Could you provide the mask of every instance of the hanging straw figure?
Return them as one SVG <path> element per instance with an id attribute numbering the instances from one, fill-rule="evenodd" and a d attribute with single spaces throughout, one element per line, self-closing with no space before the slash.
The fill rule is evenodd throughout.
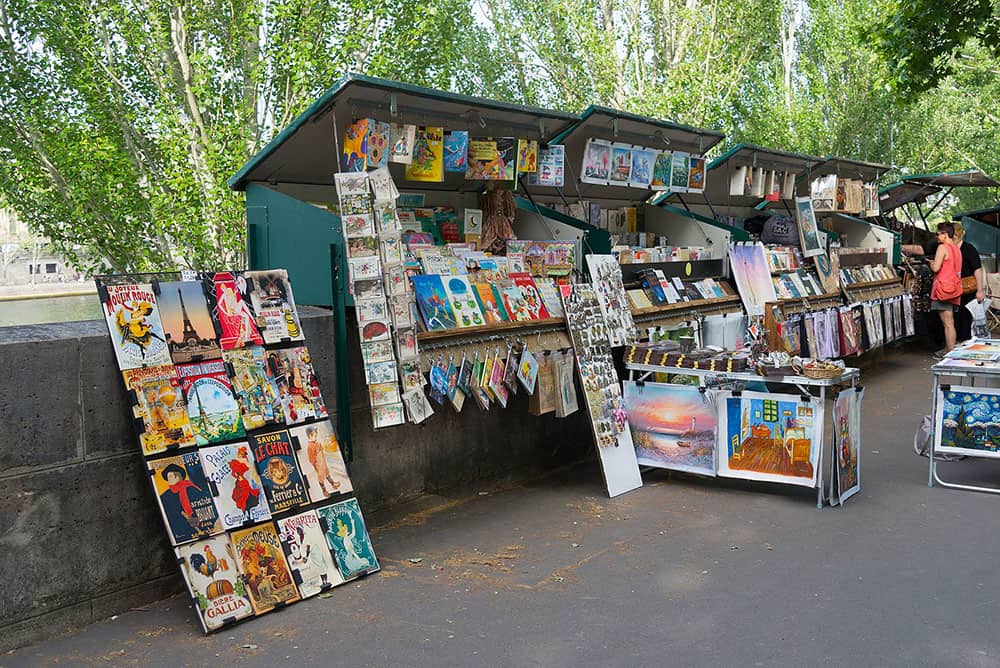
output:
<path id="1" fill-rule="evenodd" d="M 516 239 L 512 226 L 516 209 L 515 199 L 512 191 L 498 188 L 496 183 L 487 183 L 486 190 L 480 197 L 480 207 L 483 212 L 483 229 L 481 245 L 481 249 L 497 255 L 504 255 L 506 251 L 506 241 L 512 239 Z"/>

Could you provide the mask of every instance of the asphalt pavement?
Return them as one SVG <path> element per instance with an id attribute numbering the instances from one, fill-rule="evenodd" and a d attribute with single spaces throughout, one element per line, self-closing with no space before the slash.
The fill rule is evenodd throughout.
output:
<path id="1" fill-rule="evenodd" d="M 466 490 L 449 497 L 429 497 L 377 520 L 373 540 L 384 570 L 363 580 L 210 636 L 204 636 L 188 601 L 180 596 L 0 657 L 0 666 L 75 665 L 206 665 L 485 666 L 1000 666 L 997 547 L 1000 530 L 1000 497 L 927 486 L 927 460 L 912 453 L 912 437 L 921 416 L 930 411 L 930 357 L 923 352 L 896 351 L 864 373 L 862 491 L 841 507 L 817 509 L 813 490 L 654 472 L 644 473 L 644 488 L 611 500 L 606 497 L 596 461 L 515 486 Z M 941 466 L 942 475 L 1000 484 L 1000 462 L 970 460 Z"/>

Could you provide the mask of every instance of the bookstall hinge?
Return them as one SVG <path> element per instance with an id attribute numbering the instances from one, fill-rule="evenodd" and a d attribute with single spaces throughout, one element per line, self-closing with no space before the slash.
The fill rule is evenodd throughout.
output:
<path id="1" fill-rule="evenodd" d="M 395 93 L 389 93 L 389 110 L 391 118 L 396 118 L 398 111 L 398 95 Z"/>
<path id="2" fill-rule="evenodd" d="M 804 403 L 810 403 L 813 399 L 812 395 L 806 393 L 802 393 L 804 394 L 800 395 L 800 400 Z"/>
<path id="3" fill-rule="evenodd" d="M 298 436 L 290 435 L 290 439 L 292 443 L 294 451 L 300 451 L 301 449 L 300 439 Z"/>
<path id="4" fill-rule="evenodd" d="M 939 389 L 944 392 L 948 392 L 951 388 L 950 384 L 943 384 L 939 386 Z"/>

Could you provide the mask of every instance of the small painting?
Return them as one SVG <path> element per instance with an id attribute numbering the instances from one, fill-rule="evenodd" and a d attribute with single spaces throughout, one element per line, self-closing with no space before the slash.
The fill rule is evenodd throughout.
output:
<path id="1" fill-rule="evenodd" d="M 646 382 L 641 385 L 630 381 L 624 383 L 624 403 L 639 465 L 715 476 L 716 470 L 717 413 L 712 394 L 697 387 Z"/>
<path id="2" fill-rule="evenodd" d="M 952 386 L 946 390 L 939 390 L 936 407 L 935 451 L 942 453 L 991 458 L 1000 458 L 1000 389 Z"/>

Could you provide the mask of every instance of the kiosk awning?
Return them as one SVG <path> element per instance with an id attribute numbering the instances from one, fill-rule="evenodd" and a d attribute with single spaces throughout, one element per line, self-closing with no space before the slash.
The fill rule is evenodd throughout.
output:
<path id="1" fill-rule="evenodd" d="M 882 213 L 887 213 L 907 204 L 914 203 L 923 203 L 930 196 L 941 192 L 941 188 L 927 183 L 904 181 L 900 181 L 889 185 L 879 191 L 879 207 Z"/>
<path id="2" fill-rule="evenodd" d="M 966 187 L 977 187 L 1000 188 L 1000 181 L 991 177 L 980 170 L 967 170 L 963 171 L 933 173 L 904 177 L 904 181 L 938 186 L 943 188 Z"/>
<path id="3" fill-rule="evenodd" d="M 945 196 L 952 189 L 958 187 L 1000 187 L 1000 182 L 979 170 L 966 170 L 962 171 L 932 173 L 908 176 L 880 190 L 880 208 L 884 214 L 909 203 L 921 204 L 930 196 L 944 191 Z"/>
<path id="4" fill-rule="evenodd" d="M 1000 228 L 1000 204 L 989 208 L 960 213 L 953 215 L 953 220 L 960 220 L 963 218 L 968 218 L 996 226 Z"/>
<path id="5" fill-rule="evenodd" d="M 813 167 L 811 175 L 811 179 L 830 174 L 835 174 L 839 177 L 857 179 L 870 183 L 878 181 L 880 177 L 892 168 L 887 165 L 832 156 L 827 156 L 823 162 Z"/>
<path id="6" fill-rule="evenodd" d="M 552 139 L 551 143 L 563 144 L 565 148 L 566 170 L 566 186 L 562 190 L 567 196 L 572 198 L 638 202 L 646 200 L 655 193 L 647 188 L 637 188 L 583 183 L 578 180 L 587 140 L 592 138 L 635 145 L 657 150 L 681 151 L 696 154 L 703 154 L 724 139 L 724 133 L 718 131 L 698 128 L 595 105 L 591 105 L 580 116 L 578 120 Z M 556 189 L 532 186 L 530 190 L 542 193 L 555 192 Z"/>
<path id="7" fill-rule="evenodd" d="M 227 183 L 233 190 L 244 190 L 248 182 L 275 182 L 305 184 L 331 184 L 338 169 L 343 130 L 353 119 L 373 116 L 389 122 L 443 127 L 447 130 L 468 130 L 471 136 L 511 136 L 547 141 L 579 118 L 573 114 L 457 94 L 355 74 L 348 74 L 325 92 L 233 176 Z M 421 188 L 430 188 L 437 184 L 422 184 Z M 446 188 L 455 189 L 454 182 Z"/>
<path id="8" fill-rule="evenodd" d="M 814 166 L 824 162 L 824 158 L 741 143 L 732 147 L 709 164 L 707 170 L 712 173 L 706 180 L 705 198 L 713 204 L 723 205 L 744 206 L 750 208 L 757 207 L 763 200 L 759 197 L 730 195 L 730 180 L 734 170 L 745 166 L 765 169 L 770 171 L 791 172 L 797 174 L 797 180 L 807 181 L 807 176 Z M 766 205 L 777 204 L 768 201 Z"/>

